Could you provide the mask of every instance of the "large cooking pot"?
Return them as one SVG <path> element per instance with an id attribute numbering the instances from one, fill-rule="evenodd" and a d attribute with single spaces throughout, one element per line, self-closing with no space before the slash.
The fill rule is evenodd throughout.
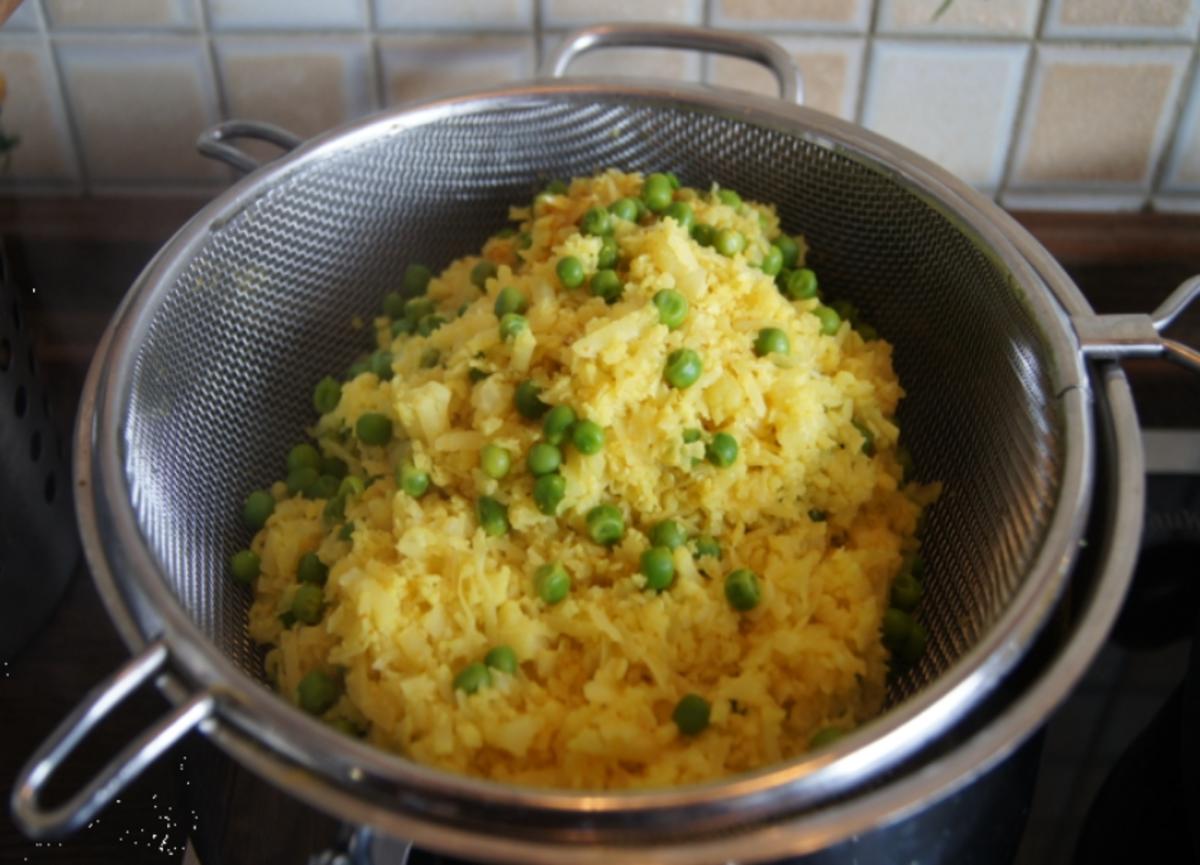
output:
<path id="1" fill-rule="evenodd" d="M 13 795 L 15 818 L 33 836 L 61 835 L 87 822 L 126 782 L 185 733 L 197 728 L 243 764 L 313 805 L 350 821 L 466 857 L 531 862 L 659 862 L 759 860 L 823 849 L 952 794 L 1027 738 L 1074 684 L 1109 627 L 1130 574 L 1142 509 L 1141 465 L 1132 406 L 1116 358 L 1163 354 L 1200 370 L 1200 355 L 1158 334 L 1200 289 L 1200 278 L 1185 283 L 1154 316 L 1096 316 L 1047 253 L 996 206 L 926 160 L 849 123 L 782 101 L 682 85 L 558 78 L 575 55 L 605 45 L 672 45 L 750 57 L 773 69 L 787 98 L 799 91 L 794 66 L 778 46 L 754 37 L 682 27 L 595 27 L 568 38 L 545 79 L 394 110 L 322 136 L 252 173 L 205 208 L 172 239 L 139 277 L 104 336 L 86 382 L 76 440 L 76 501 L 86 553 L 110 612 L 137 656 L 90 695 L 30 760 Z M 805 234 L 824 286 L 855 303 L 895 347 L 895 365 L 908 392 L 899 420 L 923 477 L 946 484 L 923 537 L 930 575 L 921 614 L 931 639 L 923 660 L 892 686 L 888 711 L 827 750 L 720 782 L 657 791 L 585 792 L 523 788 L 449 774 L 348 740 L 264 688 L 259 655 L 243 628 L 250 597 L 224 576 L 224 561 L 245 539 L 236 519 L 241 492 L 270 479 L 279 441 L 300 436 L 307 422 L 310 384 L 358 350 L 339 334 L 353 315 L 368 315 L 410 261 L 444 262 L 479 243 L 503 223 L 509 202 L 527 200 L 548 177 L 586 174 L 609 164 L 628 170 L 673 170 L 687 183 L 719 182 L 751 198 L 777 202 L 786 229 Z M 154 681 L 176 706 L 64 805 L 44 807 L 38 798 L 55 768 L 107 711 L 145 681 Z M 996 706 L 997 689 L 1060 609 L 1089 516 L 1104 521 L 1097 572 L 1083 609 L 1038 675 Z M 1112 462 L 1112 510 L 1094 513 L 1091 495 L 1103 459 Z M 207 139 L 204 148 L 230 154 L 227 133 L 247 130 L 227 127 Z"/>

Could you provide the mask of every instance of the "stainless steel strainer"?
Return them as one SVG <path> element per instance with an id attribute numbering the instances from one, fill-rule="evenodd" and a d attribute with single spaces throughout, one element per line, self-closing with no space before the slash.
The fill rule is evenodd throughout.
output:
<path id="1" fill-rule="evenodd" d="M 13 798 L 17 818 L 34 835 L 61 833 L 85 823 L 126 781 L 182 734 L 197 725 L 241 761 L 327 810 L 460 854 L 538 861 L 638 862 L 765 858 L 830 841 L 856 824 L 813 834 L 825 809 L 919 772 L 922 753 L 992 691 L 1041 631 L 1069 575 L 1088 512 L 1095 459 L 1087 355 L 1167 354 L 1200 369 L 1198 355 L 1158 335 L 1200 285 L 1183 285 L 1159 316 L 1093 317 L 1028 236 L 990 203 L 925 160 L 877 136 L 817 112 L 772 100 L 681 85 L 549 79 L 396 110 L 323 136 L 247 177 L 204 209 L 156 257 L 126 298 L 97 353 L 85 393 L 77 444 L 77 502 L 87 553 L 111 612 L 139 656 L 84 703 L 32 760 Z M 243 493 L 274 478 L 281 443 L 299 438 L 311 420 L 310 386 L 364 349 L 348 322 L 371 313 L 411 260 L 441 264 L 477 246 L 504 222 L 509 203 L 527 200 L 548 178 L 586 174 L 608 166 L 640 171 L 672 169 L 689 185 L 717 182 L 778 206 L 787 230 L 804 234 L 828 294 L 852 300 L 895 348 L 895 365 L 907 392 L 899 421 L 922 477 L 946 484 L 924 535 L 930 578 L 921 616 L 932 638 L 922 662 L 893 687 L 890 710 L 830 750 L 729 781 L 673 790 L 613 794 L 524 789 L 450 775 L 369 748 L 329 730 L 276 697 L 263 683 L 260 656 L 244 631 L 249 595 L 226 578 L 224 562 L 246 539 L 237 518 Z M 57 809 L 42 809 L 37 796 L 57 764 L 113 705 L 148 678 L 154 678 L 178 706 L 88 787 Z M 764 40 L 707 31 L 601 27 L 571 37 L 551 68 L 558 76 L 577 53 L 606 44 L 682 44 L 751 57 L 769 65 L 785 85 L 797 79 L 784 53 Z M 1027 734 L 1040 716 L 1008 731 L 992 754 Z"/>

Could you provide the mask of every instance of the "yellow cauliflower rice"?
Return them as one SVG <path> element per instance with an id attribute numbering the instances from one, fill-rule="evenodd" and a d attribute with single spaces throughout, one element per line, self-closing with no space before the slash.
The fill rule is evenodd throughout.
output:
<path id="1" fill-rule="evenodd" d="M 284 696 L 350 734 L 433 767 L 509 782 L 572 788 L 661 787 L 718 778 L 795 757 L 880 712 L 888 667 L 914 661 L 925 635 L 910 613 L 920 596 L 917 520 L 937 489 L 909 482 L 894 416 L 903 392 L 891 365 L 891 347 L 843 305 L 841 316 L 821 300 L 802 239 L 782 236 L 773 206 L 743 201 L 731 190 L 681 188 L 672 176 L 609 172 L 555 186 L 509 214 L 515 226 L 435 275 L 413 266 L 372 326 L 378 349 L 342 378 L 318 384 L 313 440 L 288 454 L 288 479 L 247 499 L 246 519 L 257 531 L 250 548 L 234 557 L 234 576 L 254 583 L 248 633 L 267 647 L 266 670 Z"/>

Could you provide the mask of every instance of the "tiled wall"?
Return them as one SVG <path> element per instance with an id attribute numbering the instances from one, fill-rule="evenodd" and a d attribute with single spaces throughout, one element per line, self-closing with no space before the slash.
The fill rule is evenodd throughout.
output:
<path id="1" fill-rule="evenodd" d="M 1200 210 L 1200 75 L 1197 44 L 1200 0 L 949 0 L 791 0 L 225 0 L 26 0 L 0 32 L 0 67 L 9 87 L 0 123 L 23 141 L 0 174 L 0 186 L 31 193 L 212 192 L 230 179 L 227 171 L 194 155 L 197 131 L 223 117 L 267 118 L 306 136 L 397 102 L 532 76 L 545 56 L 571 28 L 601 20 L 656 19 L 739 29 L 771 36 L 792 52 L 805 75 L 809 105 L 863 123 L 924 153 L 1009 206 L 1029 208 Z M 590 54 L 573 68 L 580 73 L 625 74 L 694 80 L 770 93 L 774 86 L 768 73 L 742 61 L 663 51 L 627 51 Z"/>

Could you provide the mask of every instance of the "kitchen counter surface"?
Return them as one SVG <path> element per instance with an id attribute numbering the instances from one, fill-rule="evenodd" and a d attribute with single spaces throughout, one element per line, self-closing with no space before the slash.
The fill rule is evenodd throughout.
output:
<path id="1" fill-rule="evenodd" d="M 10 199 L 0 201 L 0 240 L 23 294 L 24 313 L 36 333 L 36 349 L 63 435 L 68 433 L 86 368 L 102 329 L 131 282 L 153 253 L 203 202 L 199 200 L 115 199 Z M 113 629 L 82 563 L 56 610 L 38 636 L 14 658 L 0 664 L 0 707 L 5 743 L 0 752 L 0 787 L 7 798 L 15 772 L 46 734 L 88 690 L 129 657 Z M 1200 273 L 1200 216 L 1027 214 L 1017 216 L 1066 267 L 1099 312 L 1149 311 L 1186 277 Z M 179 807 L 187 754 L 179 751 L 162 759 L 89 827 L 68 841 L 34 844 L 16 832 L 5 807 L 0 815 L 0 862 L 105 863 L 179 862 L 194 816 Z M 1200 379 L 1159 360 L 1127 363 L 1143 426 L 1200 429 Z M 164 700 L 147 691 L 128 704 L 94 736 L 98 746 L 67 766 L 62 775 L 69 791 L 164 708 Z M 1185 315 L 1171 334 L 1200 346 L 1200 305 Z"/>

